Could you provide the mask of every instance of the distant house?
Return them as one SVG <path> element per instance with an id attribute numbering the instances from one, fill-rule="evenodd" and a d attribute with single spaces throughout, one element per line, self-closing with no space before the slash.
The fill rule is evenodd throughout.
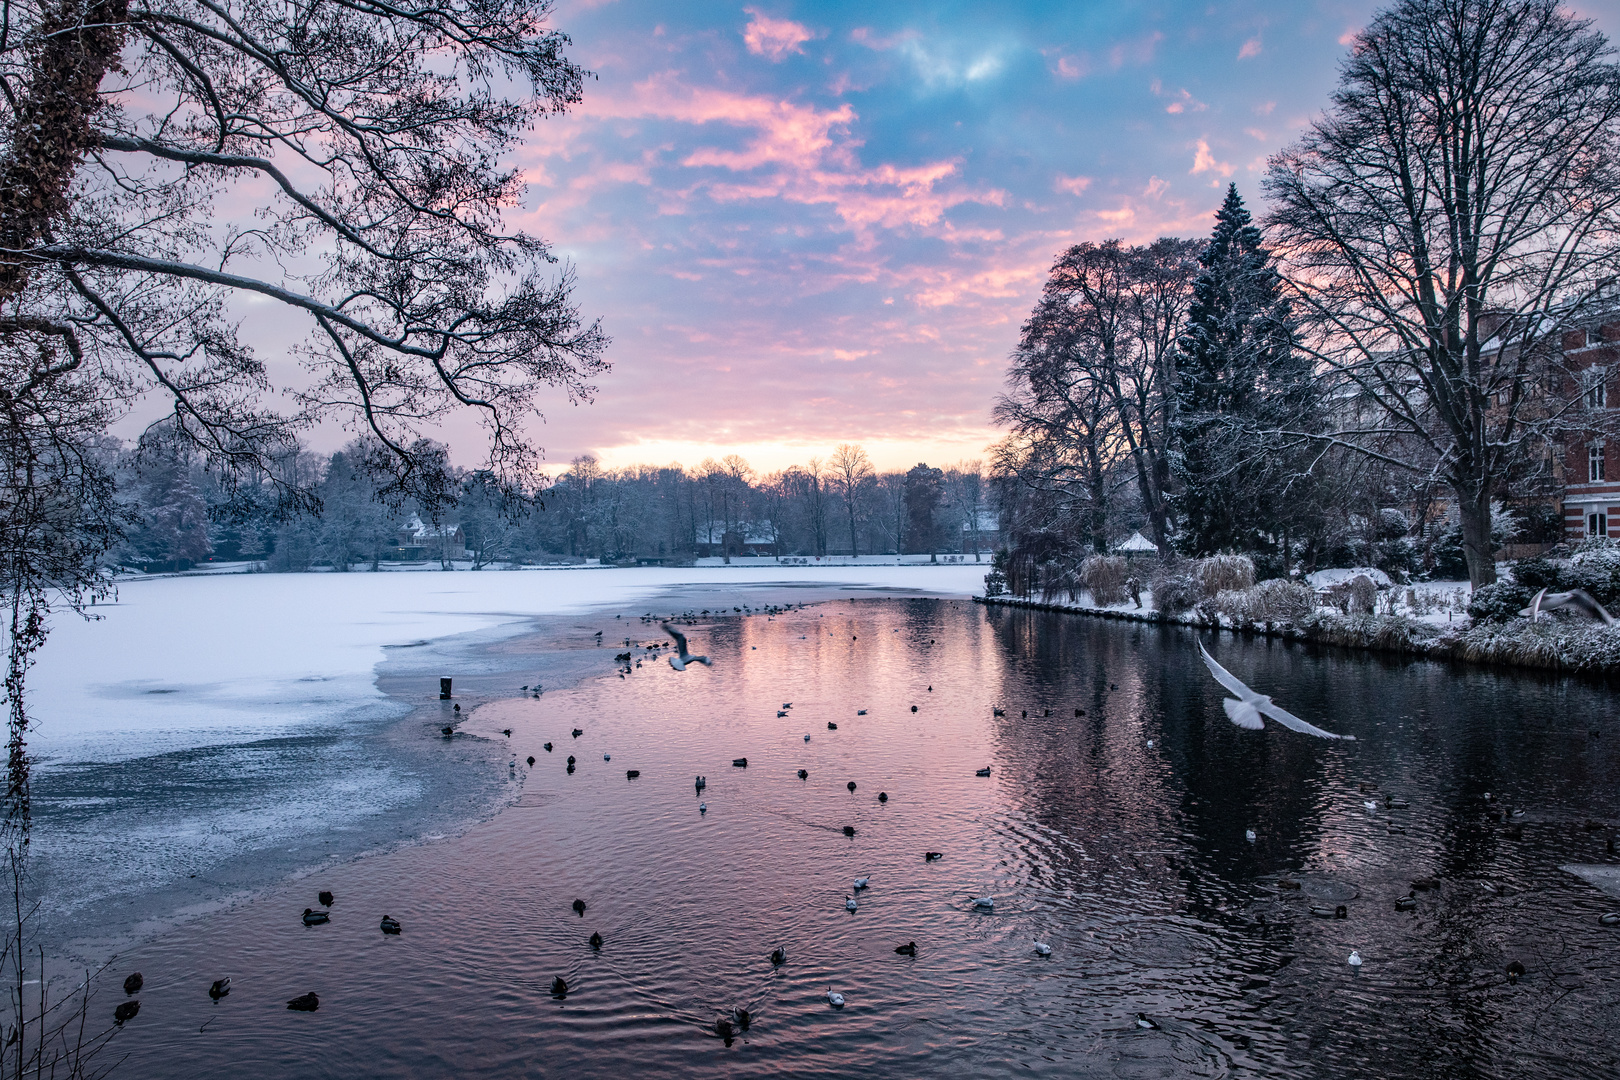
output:
<path id="1" fill-rule="evenodd" d="M 406 561 L 417 561 L 427 559 L 453 560 L 467 558 L 465 533 L 459 524 L 427 525 L 414 512 L 399 530 L 397 537 L 399 558 Z"/>
<path id="2" fill-rule="evenodd" d="M 982 551 L 992 551 L 1000 547 L 1001 537 L 1000 515 L 995 511 L 989 510 L 982 510 L 977 513 L 976 519 L 970 515 L 961 524 L 961 552 L 965 554 L 976 554 Z"/>
<path id="3" fill-rule="evenodd" d="M 778 554 L 779 539 L 773 526 L 768 522 L 753 522 L 741 521 L 728 524 L 720 519 L 697 523 L 694 540 L 699 557 L 738 556 L 774 556 Z"/>

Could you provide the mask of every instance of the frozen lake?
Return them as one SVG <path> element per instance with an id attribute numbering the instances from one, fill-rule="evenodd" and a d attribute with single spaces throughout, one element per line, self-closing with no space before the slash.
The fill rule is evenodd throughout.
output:
<path id="1" fill-rule="evenodd" d="M 766 597 L 806 600 L 877 594 L 967 595 L 981 585 L 985 566 L 704 568 L 199 576 L 131 581 L 89 622 L 61 614 L 30 678 L 34 732 L 34 892 L 41 897 L 44 939 L 92 961 L 122 937 L 162 929 L 175 915 L 206 910 L 300 870 L 367 851 L 445 835 L 489 814 L 512 796 L 502 747 L 476 738 L 446 746 L 419 738 L 424 723 L 438 731 L 437 677 L 451 674 L 464 710 L 535 683 L 556 689 L 613 669 L 612 654 L 591 635 L 657 605 L 667 611 L 758 603 Z"/>
<path id="2" fill-rule="evenodd" d="M 1188 631 L 921 599 L 833 601 L 782 617 L 725 615 L 689 629 L 716 665 L 677 673 L 654 658 L 622 680 L 610 670 L 541 697 L 493 697 L 462 725 L 476 736 L 444 743 L 425 719 L 414 737 L 422 749 L 482 743 L 537 762 L 513 771 L 522 797 L 457 838 L 336 865 L 126 952 L 96 1006 L 110 1012 L 125 970 L 145 973 L 141 1012 L 116 1041 L 132 1075 L 322 1076 L 918 1076 L 1609 1077 L 1620 1067 L 1620 931 L 1597 920 L 1618 905 L 1560 865 L 1614 862 L 1604 843 L 1620 813 L 1620 735 L 1605 686 L 1370 658 L 1218 634 L 1206 640 L 1233 672 L 1303 717 L 1358 738 L 1349 744 L 1231 726 Z M 297 916 L 323 887 L 336 893 L 331 924 L 304 928 Z M 713 1024 L 735 1006 L 751 1011 L 751 1030 L 726 1046 Z M 317 991 L 318 1013 L 289 1013 L 286 1000 Z M 658 627 L 619 620 L 634 642 L 658 640 Z M 853 914 L 844 908 L 855 876 L 871 876 Z M 217 1006 L 204 991 L 224 974 L 236 982 Z M 404 922 L 399 938 L 378 932 L 385 912 Z M 1432 877 L 1409 911 L 1395 902 Z M 990 894 L 994 911 L 974 911 L 969 898 Z"/>

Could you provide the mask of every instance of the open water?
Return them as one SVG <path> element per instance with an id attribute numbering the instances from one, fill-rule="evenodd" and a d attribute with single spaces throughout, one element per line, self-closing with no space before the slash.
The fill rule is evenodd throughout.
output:
<path id="1" fill-rule="evenodd" d="M 1620 905 L 1559 866 L 1619 862 L 1605 847 L 1620 812 L 1620 733 L 1609 688 L 1588 683 L 1364 657 L 1233 635 L 1201 635 L 1228 669 L 1303 718 L 1358 740 L 1332 743 L 1277 728 L 1243 731 L 1227 722 L 1191 631 L 912 598 L 823 603 L 785 616 L 713 616 L 686 630 L 715 666 L 678 673 L 640 646 L 663 638 L 656 624 L 606 619 L 643 665 L 535 699 L 517 695 L 480 706 L 447 743 L 435 715 L 412 719 L 424 751 L 481 738 L 522 789 L 513 805 L 454 839 L 361 859 L 275 889 L 126 952 L 106 975 L 94 1008 L 110 1013 L 125 971 L 143 971 L 142 1009 L 115 1040 L 119 1075 L 268 1077 L 983 1076 L 1142 1077 L 1612 1077 L 1620 1067 L 1620 932 L 1597 918 Z M 323 887 L 336 893 L 330 924 L 305 928 L 298 917 Z M 736 1006 L 749 1009 L 752 1025 L 728 1044 L 713 1025 Z M 1439 879 L 1406 911 L 1394 903 L 1426 877 Z M 317 1013 L 288 1012 L 286 1000 L 316 991 Z M 854 913 L 844 910 L 855 876 L 871 877 Z M 205 990 L 229 974 L 233 991 L 216 1005 Z M 398 938 L 378 932 L 384 913 L 404 923 Z M 1345 919 L 1310 914 L 1344 904 Z"/>

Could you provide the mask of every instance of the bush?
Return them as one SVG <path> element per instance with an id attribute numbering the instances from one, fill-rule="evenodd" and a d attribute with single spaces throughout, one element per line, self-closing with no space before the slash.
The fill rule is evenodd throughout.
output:
<path id="1" fill-rule="evenodd" d="M 1280 579 L 1272 579 L 1240 591 L 1233 590 L 1220 593 L 1213 600 L 1213 608 L 1233 622 L 1261 624 L 1294 622 L 1303 619 L 1315 610 L 1317 603 L 1316 591 L 1305 585 Z"/>
<path id="2" fill-rule="evenodd" d="M 992 557 L 991 571 L 984 578 L 986 597 L 994 597 L 1004 595 L 1007 591 L 1007 581 L 1006 566 L 1008 559 L 1008 552 L 1004 549 L 996 551 Z"/>
<path id="3" fill-rule="evenodd" d="M 1152 571 L 1150 582 L 1154 610 L 1173 615 L 1190 610 L 1200 597 L 1199 586 L 1193 574 L 1193 564 L 1186 560 L 1172 557 L 1159 561 Z"/>
<path id="4" fill-rule="evenodd" d="M 1104 607 L 1123 602 L 1127 594 L 1126 586 L 1128 573 L 1127 560 L 1121 556 L 1092 555 L 1083 560 L 1079 569 L 1078 584 L 1090 593 L 1095 604 Z"/>
<path id="5" fill-rule="evenodd" d="M 1224 592 L 1246 590 L 1255 584 L 1255 568 L 1253 562 L 1245 555 L 1216 555 L 1196 561 L 1192 570 L 1199 588 L 1199 598 L 1213 598 Z"/>
<path id="6" fill-rule="evenodd" d="M 1529 605 L 1535 592 L 1519 583 L 1500 582 L 1482 586 L 1473 591 L 1468 607 L 1468 615 L 1477 622 L 1502 622 L 1518 616 L 1520 611 Z"/>
<path id="7" fill-rule="evenodd" d="M 1585 590 L 1607 608 L 1620 604 L 1620 546 L 1605 538 L 1593 538 L 1577 544 L 1567 568 L 1562 568 L 1558 575 L 1558 584 L 1561 589 L 1579 588 Z"/>
<path id="8" fill-rule="evenodd" d="M 1532 590 L 1543 588 L 1554 589 L 1559 588 L 1561 570 L 1558 565 L 1544 558 L 1532 557 L 1516 560 L 1511 567 L 1513 579 L 1518 584 Z"/>

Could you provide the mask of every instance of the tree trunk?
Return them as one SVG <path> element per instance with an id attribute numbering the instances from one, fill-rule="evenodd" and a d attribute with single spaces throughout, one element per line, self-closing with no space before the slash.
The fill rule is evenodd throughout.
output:
<path id="1" fill-rule="evenodd" d="M 1497 578 L 1491 534 L 1490 486 L 1471 493 L 1454 484 L 1454 490 L 1457 496 L 1465 559 L 1467 563 L 1471 587 L 1475 588 L 1496 582 Z"/>

